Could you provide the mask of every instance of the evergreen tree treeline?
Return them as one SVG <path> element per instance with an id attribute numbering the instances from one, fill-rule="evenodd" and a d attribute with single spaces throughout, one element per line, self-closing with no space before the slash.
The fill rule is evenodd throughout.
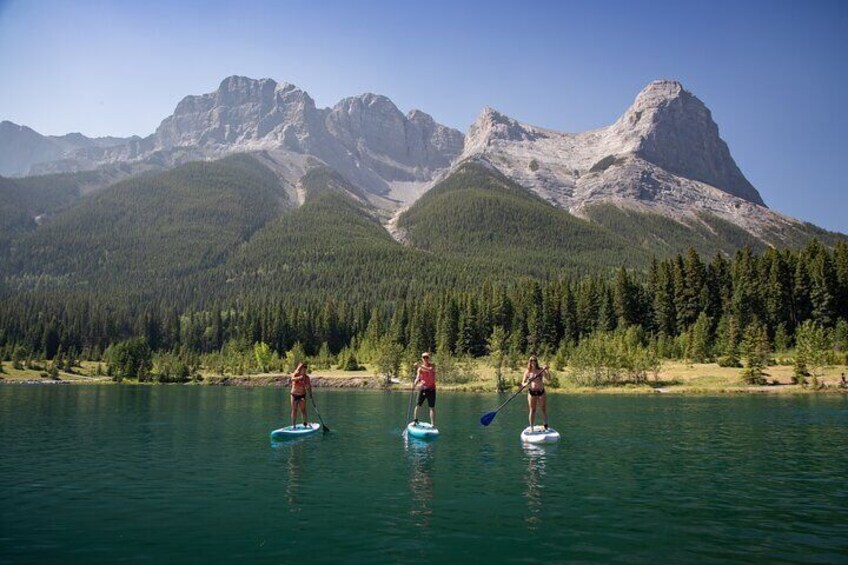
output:
<path id="1" fill-rule="evenodd" d="M 621 269 L 611 277 L 591 276 L 544 281 L 529 279 L 507 282 L 483 281 L 475 291 L 411 286 L 405 299 L 374 300 L 357 295 L 321 297 L 313 293 L 261 298 L 219 299 L 200 308 L 181 309 L 167 301 L 143 302 L 64 291 L 32 291 L 5 298 L 0 304 L 0 354 L 8 360 L 25 350 L 27 354 L 52 360 L 60 351 L 72 352 L 79 358 L 100 359 L 109 346 L 127 339 L 143 337 L 153 351 L 217 352 L 230 342 L 242 343 L 245 351 L 262 342 L 281 355 L 299 343 L 307 355 L 336 354 L 346 348 L 377 358 L 377 350 L 389 343 L 417 353 L 424 350 L 476 356 L 488 354 L 495 333 L 500 349 L 523 353 L 553 354 L 597 332 L 636 327 L 666 355 L 701 361 L 720 356 L 734 363 L 749 327 L 780 348 L 792 345 L 796 329 L 806 321 L 848 333 L 848 244 L 839 241 L 832 249 L 814 240 L 801 250 L 767 250 L 758 256 L 745 247 L 729 260 L 720 254 L 707 263 L 695 251 L 652 262 L 646 272 Z"/>

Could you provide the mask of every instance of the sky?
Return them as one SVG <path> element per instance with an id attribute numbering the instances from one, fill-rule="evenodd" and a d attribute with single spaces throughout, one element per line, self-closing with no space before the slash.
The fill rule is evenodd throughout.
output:
<path id="1" fill-rule="evenodd" d="M 620 1 L 350 1 L 289 0 L 189 1 L 0 0 L 0 118 L 31 127 L 44 135 L 80 132 L 89 136 L 150 134 L 184 96 L 214 91 L 224 77 L 235 74 L 293 83 L 307 91 L 319 106 L 331 106 L 342 98 L 370 91 L 388 96 L 403 112 L 418 107 L 442 123 L 465 131 L 486 104 L 523 122 L 571 133 L 609 125 L 622 114 L 645 85 L 655 79 L 677 79 L 708 106 L 738 165 L 772 209 L 833 230 L 848 232 L 848 189 L 843 172 L 848 156 L 848 0 Z"/>

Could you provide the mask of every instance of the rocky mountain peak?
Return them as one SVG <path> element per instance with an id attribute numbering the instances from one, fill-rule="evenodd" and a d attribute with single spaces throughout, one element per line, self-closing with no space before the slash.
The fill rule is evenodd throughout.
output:
<path id="1" fill-rule="evenodd" d="M 497 140 L 504 141 L 533 141 L 545 136 L 542 132 L 536 128 L 523 124 L 488 106 L 485 106 L 468 130 L 465 145 L 465 154 L 470 154 L 482 151 Z"/>
<path id="2" fill-rule="evenodd" d="M 417 110 L 404 115 L 388 97 L 369 93 L 344 99 L 338 103 L 327 113 L 325 121 L 327 133 L 344 146 L 346 152 L 358 162 L 377 172 L 381 178 L 388 181 L 419 182 L 429 178 L 436 169 L 447 167 L 462 150 L 463 138 L 460 132 L 436 123 L 429 115 Z"/>
<path id="3" fill-rule="evenodd" d="M 611 132 L 620 139 L 622 145 L 639 157 L 672 173 L 720 188 L 726 192 L 760 205 L 764 205 L 762 198 L 741 172 L 733 159 L 725 142 L 720 138 L 718 128 L 705 104 L 676 81 L 661 80 L 652 82 L 638 94 L 633 104 L 611 128 Z"/>
<path id="4" fill-rule="evenodd" d="M 427 113 L 417 109 L 412 109 L 407 113 L 406 118 L 410 121 L 419 125 L 422 127 L 434 127 L 436 124 L 435 120 Z"/>
<path id="5" fill-rule="evenodd" d="M 691 94 L 685 90 L 680 82 L 673 80 L 656 80 L 648 84 L 637 96 L 632 107 L 637 110 L 644 110 L 648 108 L 656 108 L 661 106 L 676 98 L 683 96 L 691 96 Z"/>
<path id="6" fill-rule="evenodd" d="M 240 76 L 231 76 L 223 80 L 216 91 L 202 95 L 185 97 L 178 105 L 174 113 L 163 121 L 154 135 L 156 148 L 161 149 L 195 146 L 210 147 L 239 145 L 254 146 L 281 146 L 303 151 L 320 126 L 320 117 L 313 101 L 306 92 L 289 83 L 278 83 L 271 79 L 252 79 Z"/>

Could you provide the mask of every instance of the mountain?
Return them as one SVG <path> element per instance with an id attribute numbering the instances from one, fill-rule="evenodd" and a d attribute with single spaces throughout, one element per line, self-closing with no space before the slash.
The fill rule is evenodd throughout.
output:
<path id="1" fill-rule="evenodd" d="M 108 184 L 123 177 L 113 171 L 98 170 L 79 173 L 73 173 L 21 178 L 12 178 L 0 177 L 0 254 L 6 245 L 18 235 L 35 230 L 40 224 L 50 221 L 58 212 L 94 188 Z"/>
<path id="2" fill-rule="evenodd" d="M 405 242 L 412 247 L 428 251 L 440 257 L 450 256 L 486 265 L 489 270 L 518 275 L 549 277 L 563 271 L 584 273 L 623 266 L 640 267 L 649 263 L 650 254 L 609 230 L 553 206 L 486 164 L 465 161 L 451 175 L 436 185 L 398 218 L 397 227 Z"/>
<path id="3" fill-rule="evenodd" d="M 519 184 L 528 188 L 544 199 L 581 217 L 603 222 L 612 214 L 594 211 L 599 205 L 614 206 L 626 215 L 647 214 L 674 220 L 677 229 L 703 231 L 722 237 L 715 229 L 718 221 L 749 233 L 761 245 L 793 245 L 818 234 L 803 223 L 768 209 L 759 193 L 741 173 L 705 105 L 676 81 L 655 81 L 640 92 L 632 106 L 613 124 L 607 127 L 576 134 L 562 133 L 521 123 L 490 108 L 484 109 L 469 130 L 460 163 L 469 159 L 486 162 Z M 659 228 L 652 236 L 662 238 L 666 231 Z"/>
<path id="4" fill-rule="evenodd" d="M 140 176 L 119 182 L 108 189 L 77 199 L 50 221 L 14 241 L 4 271 L 12 277 L 12 286 L 24 290 L 30 288 L 28 281 L 35 280 L 44 288 L 52 287 L 97 292 L 160 291 L 186 284 L 196 296 L 203 281 L 192 277 L 220 265 L 237 247 L 250 239 L 254 233 L 293 204 L 274 173 L 249 156 L 235 155 L 212 163 L 190 163 L 163 173 Z"/>
<path id="5" fill-rule="evenodd" d="M 334 169 L 370 194 L 404 200 L 418 195 L 440 170 L 445 169 L 463 149 L 463 134 L 439 124 L 423 111 L 413 110 L 404 115 L 388 98 L 370 93 L 342 100 L 332 108 L 319 109 L 306 92 L 291 84 L 232 76 L 225 79 L 215 92 L 184 97 L 170 117 L 165 118 L 153 134 L 144 138 L 133 138 L 117 146 L 86 145 L 75 152 L 41 153 L 40 160 L 21 160 L 16 172 L 24 168 L 33 173 L 81 171 L 120 163 L 138 170 L 162 170 L 194 160 L 211 160 L 235 153 L 263 151 L 282 168 L 295 167 L 299 171 L 305 155 Z"/>
<path id="6" fill-rule="evenodd" d="M 171 179 L 157 176 L 192 162 L 208 162 L 245 153 L 290 209 L 306 206 L 310 197 L 330 192 L 359 208 L 405 246 L 469 261 L 512 260 L 522 249 L 551 268 L 606 269 L 618 262 L 642 266 L 649 255 L 665 256 L 693 247 L 704 254 L 731 253 L 742 247 L 799 246 L 815 236 L 830 244 L 841 237 L 772 211 L 735 163 L 706 105 L 676 81 L 656 81 L 647 86 L 618 120 L 608 127 L 572 135 L 522 123 L 491 108 L 484 108 L 466 135 L 438 123 L 419 109 L 403 114 L 387 97 L 369 93 L 344 99 L 330 108 L 318 108 L 309 94 L 292 84 L 234 76 L 226 78 L 213 93 L 186 96 L 148 137 L 90 139 L 78 134 L 50 138 L 8 122 L 0 123 L 0 147 L 11 148 L 3 157 L 8 174 L 52 172 L 56 174 L 0 180 L 0 251 L 30 232 L 60 235 L 60 226 L 83 206 L 121 206 L 120 201 L 83 196 L 97 190 L 130 196 L 128 185 L 140 191 L 150 179 Z M 546 229 L 527 232 L 526 224 L 541 222 Z"/>
<path id="7" fill-rule="evenodd" d="M 153 298 L 182 306 L 225 297 L 324 296 L 328 293 L 351 300 L 385 301 L 444 288 L 475 289 L 481 280 L 511 281 L 521 277 L 553 278 L 565 270 L 574 273 L 609 271 L 622 265 L 645 266 L 651 256 L 608 230 L 556 208 L 490 168 L 469 162 L 436 186 L 401 216 L 397 228 L 407 235 L 402 244 L 385 229 L 386 212 L 370 203 L 367 193 L 327 166 L 312 166 L 293 187 L 281 183 L 263 151 L 250 155 L 233 155 L 217 161 L 191 163 L 163 172 L 138 176 L 68 201 L 55 217 L 13 239 L 4 265 L 6 292 L 37 290 L 88 293 L 134 301 Z M 55 177 L 70 180 L 85 173 Z"/>
<path id="8" fill-rule="evenodd" d="M 9 121 L 1 121 L 0 126 L 0 176 L 23 176 L 29 174 L 33 166 L 43 163 L 57 162 L 76 154 L 81 154 L 87 149 L 102 149 L 119 146 L 128 143 L 127 139 L 111 137 L 89 138 L 78 133 L 73 133 L 62 136 L 44 136 L 28 127 L 15 124 Z"/>

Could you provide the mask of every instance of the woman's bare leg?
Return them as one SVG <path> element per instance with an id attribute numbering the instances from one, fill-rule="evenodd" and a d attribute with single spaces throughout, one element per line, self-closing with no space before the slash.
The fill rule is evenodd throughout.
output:
<path id="1" fill-rule="evenodd" d="M 528 394 L 529 414 L 529 422 L 532 431 L 534 424 L 537 402 L 537 398 L 533 396 Z"/>
<path id="2" fill-rule="evenodd" d="M 301 400 L 300 401 L 300 407 L 303 418 L 303 422 L 305 426 L 306 425 L 308 421 L 307 411 L 307 407 L 306 403 L 305 398 Z"/>

